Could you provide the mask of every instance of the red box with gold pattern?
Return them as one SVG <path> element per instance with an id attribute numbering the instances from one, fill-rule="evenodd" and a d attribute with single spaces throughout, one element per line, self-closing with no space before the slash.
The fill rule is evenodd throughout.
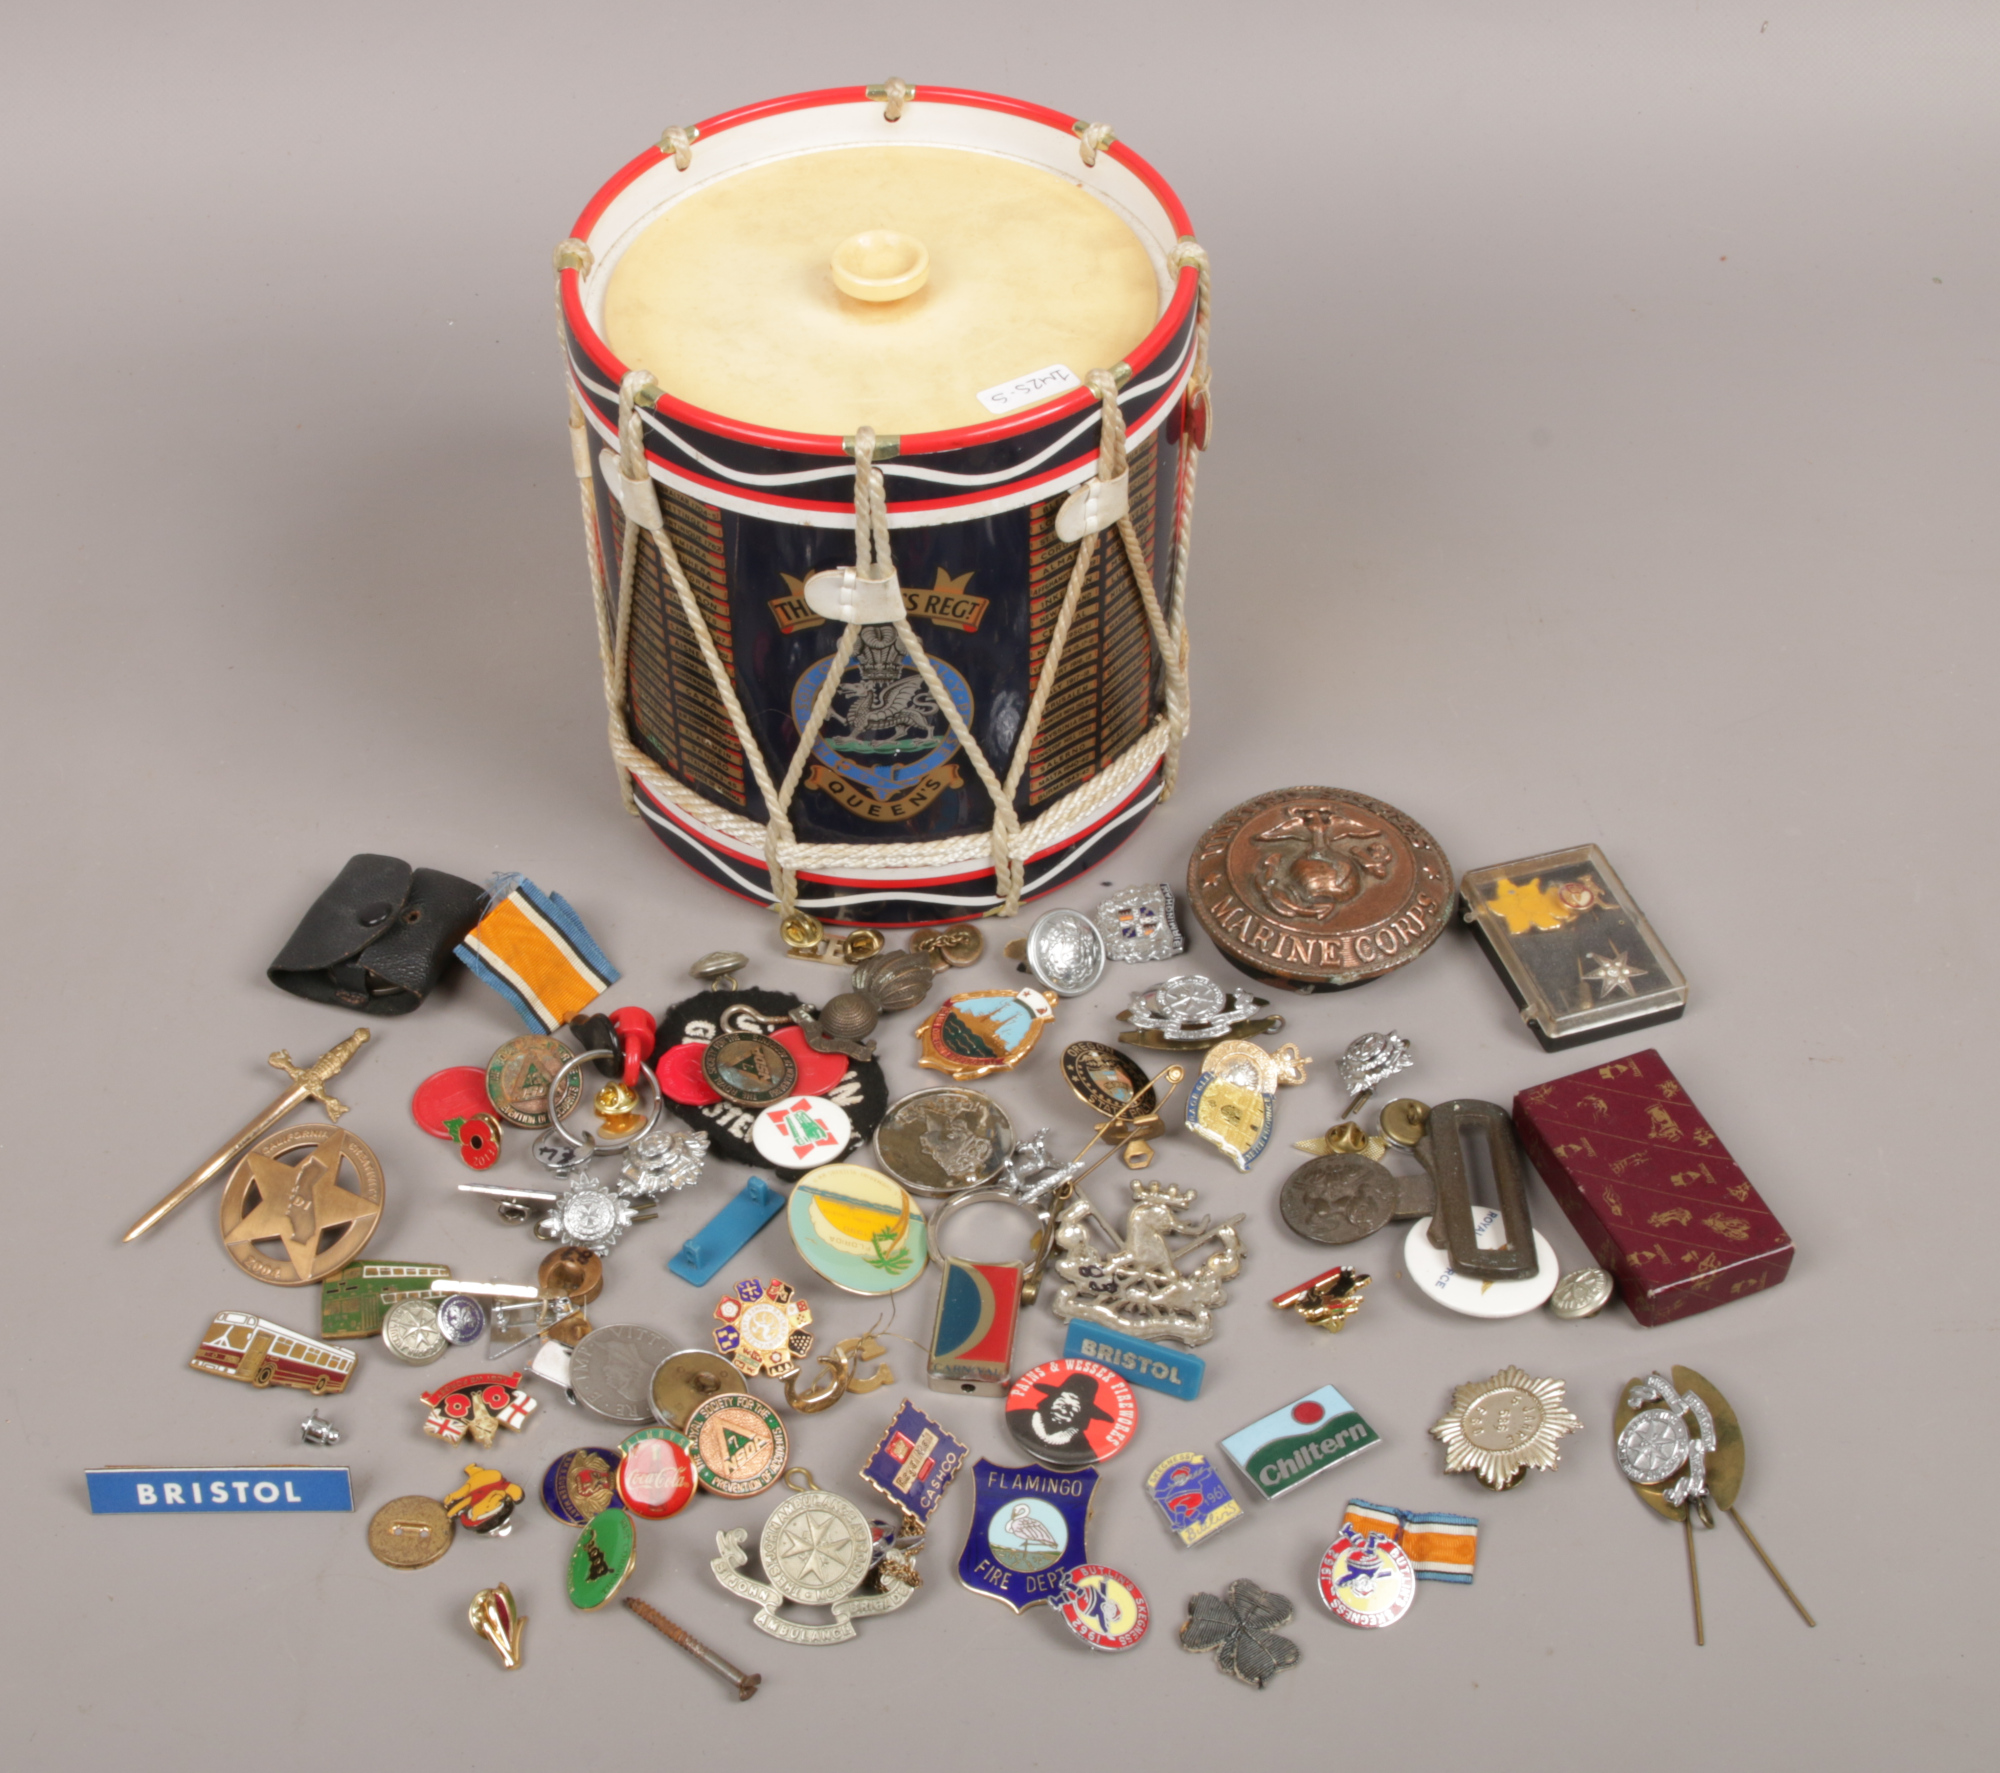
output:
<path id="1" fill-rule="evenodd" d="M 1671 1322 L 1777 1285 L 1790 1269 L 1795 1246 L 1657 1051 L 1651 1049 L 1519 1092 L 1512 1107 L 1517 1132 L 1546 1184 L 1599 1264 L 1615 1275 L 1633 1318 L 1647 1327 Z"/>

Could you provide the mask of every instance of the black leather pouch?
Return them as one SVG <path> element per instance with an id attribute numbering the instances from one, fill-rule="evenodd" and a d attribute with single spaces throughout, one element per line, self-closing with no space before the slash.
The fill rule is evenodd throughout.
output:
<path id="1" fill-rule="evenodd" d="M 378 1015 L 403 1015 L 420 1006 L 485 906 L 485 889 L 457 877 L 378 854 L 355 854 L 316 901 L 267 970 L 272 983 L 297 996 Z"/>

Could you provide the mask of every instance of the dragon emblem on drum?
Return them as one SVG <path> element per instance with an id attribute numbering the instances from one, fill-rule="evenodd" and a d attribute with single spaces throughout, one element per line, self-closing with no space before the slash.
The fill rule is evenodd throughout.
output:
<path id="1" fill-rule="evenodd" d="M 952 760 L 961 747 L 932 691 L 903 648 L 893 626 L 885 623 L 860 626 L 855 652 L 836 687 L 832 705 L 813 749 L 813 763 L 803 786 L 828 794 L 850 811 L 874 822 L 899 822 L 914 816 L 946 789 L 964 786 L 962 772 Z M 806 726 L 833 660 L 817 660 L 799 677 L 792 693 L 792 717 L 801 730 Z M 960 717 L 969 724 L 975 704 L 965 676 L 944 661 L 932 658 L 936 674 Z"/>

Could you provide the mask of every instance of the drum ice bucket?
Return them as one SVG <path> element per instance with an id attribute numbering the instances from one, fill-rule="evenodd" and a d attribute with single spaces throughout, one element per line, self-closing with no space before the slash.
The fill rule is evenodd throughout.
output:
<path id="1" fill-rule="evenodd" d="M 556 254 L 560 317 L 613 753 L 629 808 L 698 873 L 743 896 L 833 921 L 907 926 L 1011 909 L 1097 865 L 1172 788 L 1187 717 L 1185 596 L 1195 465 L 1208 431 L 1208 266 L 1172 189 L 1106 128 L 1008 98 L 891 83 L 794 95 L 672 130 L 601 188 Z"/>

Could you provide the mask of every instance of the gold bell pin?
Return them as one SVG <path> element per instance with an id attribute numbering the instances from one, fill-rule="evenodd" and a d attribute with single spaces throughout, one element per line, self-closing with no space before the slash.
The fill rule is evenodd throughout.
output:
<path id="1" fill-rule="evenodd" d="M 132 1226 L 121 1241 L 131 1242 L 144 1234 L 235 1161 L 271 1127 L 310 1097 L 323 1103 L 330 1121 L 338 1121 L 348 1107 L 328 1094 L 325 1087 L 371 1037 L 367 1029 L 359 1029 L 303 1069 L 296 1066 L 285 1048 L 269 1055 L 268 1064 L 290 1076 L 293 1087 L 228 1141 L 201 1166 Z"/>
<path id="2" fill-rule="evenodd" d="M 467 1616 L 473 1629 L 493 1647 L 505 1670 L 519 1669 L 522 1659 L 522 1639 L 527 1618 L 518 1611 L 509 1586 L 503 1584 L 477 1592 L 470 1605 Z"/>

